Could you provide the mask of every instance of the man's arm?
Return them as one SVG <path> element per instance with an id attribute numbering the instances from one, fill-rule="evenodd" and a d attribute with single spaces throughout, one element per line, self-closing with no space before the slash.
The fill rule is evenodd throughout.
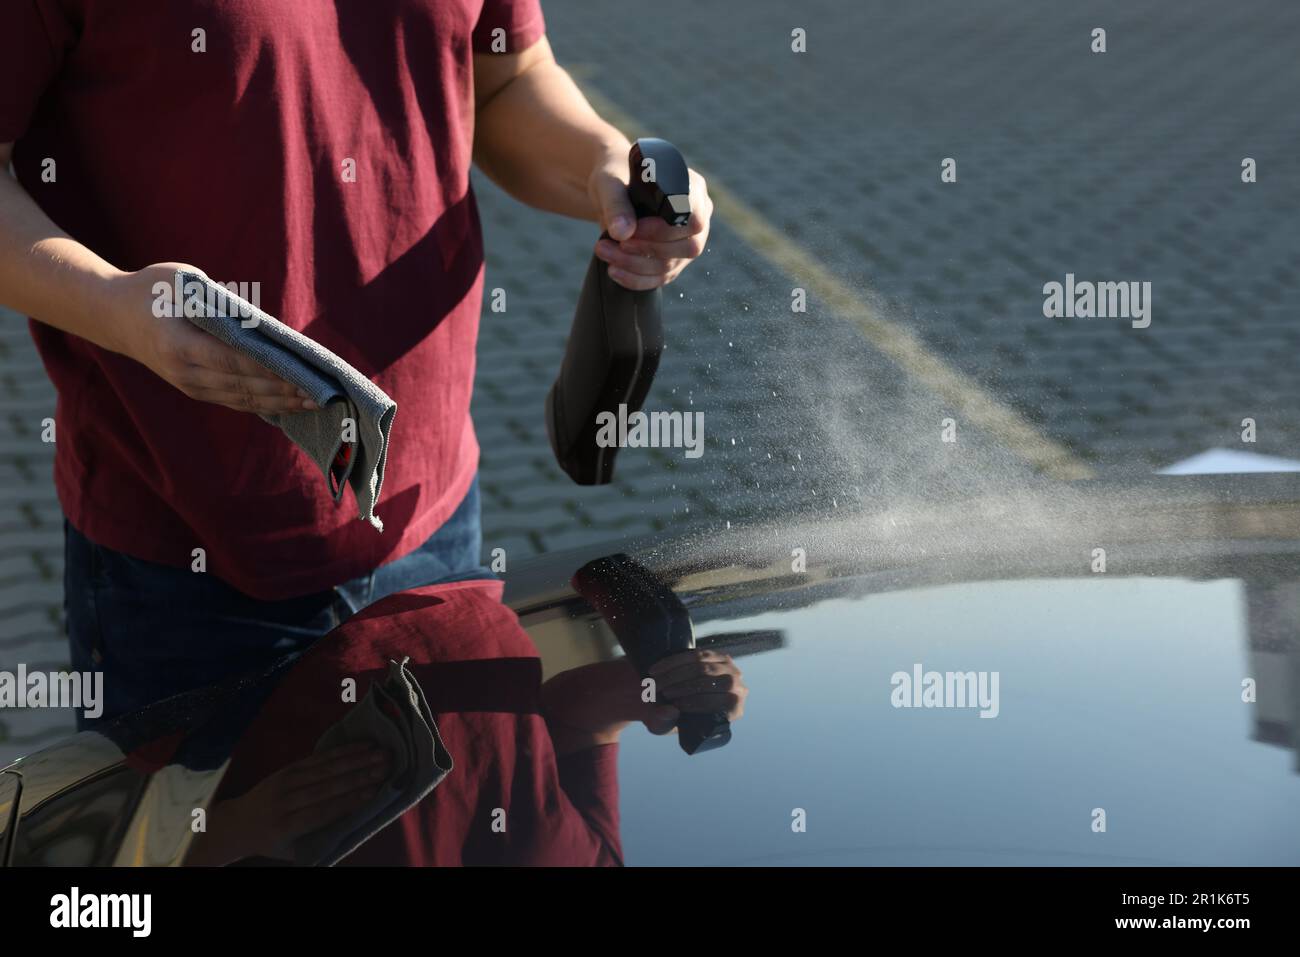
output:
<path id="1" fill-rule="evenodd" d="M 545 37 L 518 54 L 475 54 L 474 81 L 476 108 L 474 159 L 483 171 L 512 195 L 528 205 L 576 218 L 598 220 L 600 212 L 587 187 L 592 170 L 609 160 L 626 166 L 630 142 L 616 129 L 598 116 L 569 76 L 555 60 Z"/>
<path id="2" fill-rule="evenodd" d="M 104 320 L 102 305 L 113 280 L 126 274 L 59 230 L 9 173 L 13 144 L 0 144 L 0 301 L 23 314 L 34 316 L 111 351 L 125 352 L 127 338 L 125 331 Z"/>
<path id="3" fill-rule="evenodd" d="M 731 657 L 709 649 L 691 649 L 663 658 L 649 670 L 654 682 L 654 701 L 645 700 L 646 685 L 627 656 L 567 670 L 549 678 L 540 689 L 540 710 L 549 727 L 556 754 L 561 756 L 618 742 L 621 732 L 633 721 L 640 721 L 655 735 L 667 734 L 675 728 L 682 714 L 725 712 L 731 721 L 740 720 L 748 693 L 740 671 Z"/>
<path id="4" fill-rule="evenodd" d="M 564 69 L 556 61 L 545 37 L 528 48 L 515 54 L 476 54 L 474 58 L 476 113 L 474 159 L 481 169 L 508 193 L 534 207 L 600 223 L 613 239 L 598 242 L 595 253 L 611 265 L 611 278 L 630 288 L 650 288 L 672 281 L 705 247 L 712 207 L 703 178 L 691 171 L 692 219 L 685 227 L 672 227 L 660 220 L 647 218 L 638 223 L 627 196 L 629 142 L 619 131 L 599 117 Z"/>
<path id="5" fill-rule="evenodd" d="M 293 386 L 272 375 L 268 370 L 185 321 L 153 316 L 154 284 L 170 283 L 177 267 L 202 272 L 186 264 L 163 262 L 132 273 L 120 270 L 58 228 L 9 172 L 13 143 L 0 144 L 0 303 L 108 350 L 134 358 L 190 397 L 243 411 L 290 412 L 312 407 Z"/>

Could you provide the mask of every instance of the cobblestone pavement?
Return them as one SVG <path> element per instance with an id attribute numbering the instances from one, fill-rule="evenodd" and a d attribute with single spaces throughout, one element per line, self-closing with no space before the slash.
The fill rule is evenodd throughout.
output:
<path id="1" fill-rule="evenodd" d="M 62 518 L 51 479 L 53 445 L 41 441 L 42 420 L 54 417 L 55 396 L 30 339 L 26 321 L 0 308 L 0 476 L 0 668 L 11 670 L 21 661 L 31 670 L 49 671 L 66 667 L 67 655 L 61 622 L 62 586 Z M 0 764 L 50 741 L 71 727 L 71 716 L 64 711 L 5 709 L 0 715 Z"/>
<path id="2" fill-rule="evenodd" d="M 582 84 L 629 119 L 633 134 L 663 136 L 755 216 L 719 215 L 707 254 L 667 293 L 668 348 L 647 407 L 704 413 L 706 454 L 693 461 L 674 449 L 622 451 L 613 485 L 579 489 L 552 462 L 541 407 L 556 370 L 596 230 L 520 207 L 479 176 L 476 181 L 488 248 L 487 288 L 506 291 L 505 312 L 484 311 L 474 412 L 481 445 L 486 548 L 505 547 L 508 561 L 588 542 L 702 523 L 720 529 L 775 511 L 836 508 L 909 496 L 975 494 L 1031 479 L 1035 467 L 923 372 L 934 358 L 1100 476 L 1152 469 L 1213 446 L 1238 447 L 1241 419 L 1258 422 L 1257 452 L 1300 456 L 1300 381 L 1292 370 L 1300 339 L 1294 304 L 1300 281 L 1300 151 L 1298 5 L 1281 0 L 1238 5 L 1200 0 L 1154 4 L 935 0 L 929 4 L 659 0 L 651 5 L 565 0 L 547 5 L 551 43 Z M 21 321 L 0 321 L 0 502 L 0 661 L 56 666 L 65 659 L 58 619 L 61 540 L 40 421 L 54 403 Z M 1081 280 L 1152 282 L 1152 326 L 1139 330 L 1120 320 L 1044 319 L 1042 286 L 1069 273 Z M 829 273 L 885 326 L 910 333 L 921 353 L 908 365 L 849 306 L 773 252 L 754 220 Z M 61 732 L 60 719 L 8 711 L 0 722 L 0 762 Z M 808 286 L 808 313 L 791 313 L 791 289 Z M 1107 29 L 1107 53 L 1089 52 L 1093 27 Z M 1241 183 L 1242 158 L 1258 161 L 1258 183 Z M 957 160 L 957 183 L 939 181 L 943 158 Z M 791 52 L 792 29 L 807 30 L 807 53 Z M 941 422 L 954 418 L 958 442 L 940 442 Z"/>
<path id="3" fill-rule="evenodd" d="M 547 8 L 551 43 L 581 82 L 637 122 L 633 133 L 668 137 L 699 167 L 852 288 L 887 321 L 915 333 L 928 351 L 968 376 L 1100 475 L 1148 471 L 1214 446 L 1286 455 L 1300 453 L 1300 380 L 1291 369 L 1300 344 L 1294 304 L 1300 281 L 1300 118 L 1294 108 L 1300 64 L 1286 38 L 1298 35 L 1300 7 L 1289 3 L 1035 4 L 772 2 L 617 4 L 571 1 Z M 844 317 L 812 300 L 807 316 L 791 316 L 790 291 L 805 278 L 776 270 L 721 219 L 706 257 L 672 289 L 667 320 L 671 346 L 649 405 L 704 409 L 709 448 L 702 460 L 624 451 L 615 486 L 595 491 L 570 487 L 550 461 L 540 420 L 541 401 L 557 363 L 592 229 L 555 223 L 482 188 L 489 253 L 489 286 L 505 287 L 519 307 L 485 318 L 475 412 L 483 436 L 488 529 L 498 541 L 536 549 L 675 524 L 688 514 L 711 522 L 833 498 L 982 490 L 1021 476 L 1015 457 L 981 448 L 981 435 L 938 452 L 939 420 L 956 411 L 882 357 Z M 1152 282 L 1152 324 L 1144 330 L 1115 319 L 1044 319 L 1042 286 L 1069 273 L 1081 280 Z M 1259 427 L 1255 446 L 1240 444 L 1241 421 L 1250 416 Z M 1248 155 L 1258 162 L 1259 182 L 1241 183 L 1241 162 Z M 807 30 L 807 54 L 791 52 L 791 30 Z M 940 182 L 940 163 L 957 159 L 957 183 Z M 1107 53 L 1089 50 L 1096 26 L 1107 29 Z"/>

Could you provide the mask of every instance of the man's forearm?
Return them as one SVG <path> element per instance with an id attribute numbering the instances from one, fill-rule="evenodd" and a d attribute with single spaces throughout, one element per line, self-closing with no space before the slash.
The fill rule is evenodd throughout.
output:
<path id="1" fill-rule="evenodd" d="M 4 168 L 0 170 L 0 304 L 114 351 L 122 351 L 122 338 L 102 306 L 104 285 L 124 273 L 59 229 L 8 172 L 8 158 L 3 158 Z"/>
<path id="2" fill-rule="evenodd" d="M 543 57 L 507 83 L 479 107 L 476 118 L 475 161 L 499 185 L 516 198 L 532 206 L 581 219 L 599 220 L 599 211 L 588 192 L 589 178 L 593 170 L 605 163 L 620 164 L 625 169 L 630 143 L 620 132 L 597 115 L 566 71 L 555 62 L 547 47 Z"/>
<path id="3" fill-rule="evenodd" d="M 548 718 L 547 727 L 556 756 L 561 757 L 574 753 L 619 742 L 620 733 L 625 721 L 614 728 L 595 731 L 567 726 L 562 723 Z"/>

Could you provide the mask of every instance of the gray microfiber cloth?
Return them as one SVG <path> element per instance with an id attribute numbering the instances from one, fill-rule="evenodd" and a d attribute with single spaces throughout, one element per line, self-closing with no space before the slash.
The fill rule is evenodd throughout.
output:
<path id="1" fill-rule="evenodd" d="M 311 866 L 332 866 L 419 802 L 453 770 L 453 761 L 444 746 L 420 686 L 408 668 L 409 657 L 399 663 L 391 660 L 384 682 L 374 682 L 365 698 L 351 708 L 345 717 L 325 731 L 316 744 L 315 753 L 359 742 L 369 743 L 387 752 L 390 762 L 389 772 L 372 800 L 352 814 L 298 839 L 293 848 L 295 863 Z"/>
<path id="2" fill-rule="evenodd" d="M 319 465 L 335 502 L 339 501 L 346 483 L 352 486 L 360 516 L 382 532 L 383 522 L 373 513 L 380 493 L 396 403 L 358 370 L 316 342 L 276 320 L 225 287 L 196 272 L 178 271 L 176 280 L 183 304 L 182 313 L 188 320 L 304 391 L 320 409 L 260 417 L 278 427 Z M 346 419 L 355 423 L 347 442 L 344 435 Z"/>

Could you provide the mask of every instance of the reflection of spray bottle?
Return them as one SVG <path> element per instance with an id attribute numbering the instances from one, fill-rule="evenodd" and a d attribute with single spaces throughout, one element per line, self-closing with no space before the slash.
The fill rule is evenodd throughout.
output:
<path id="1" fill-rule="evenodd" d="M 616 554 L 590 562 L 574 573 L 572 586 L 605 620 L 629 659 L 643 677 L 648 676 L 650 667 L 663 658 L 696 647 L 693 625 L 686 607 L 671 589 L 643 566 L 624 554 Z M 688 755 L 721 747 L 731 740 L 730 722 L 725 712 L 712 713 L 683 713 L 677 722 L 679 744 Z"/>
<path id="2" fill-rule="evenodd" d="M 548 434 L 558 463 L 575 482 L 582 485 L 605 484 L 611 480 L 617 447 L 600 447 L 597 442 L 597 415 L 609 411 L 617 421 L 621 404 L 629 415 L 640 410 L 651 385 L 663 347 L 661 290 L 632 291 L 609 279 L 607 263 L 593 256 L 583 283 L 560 372 L 546 399 L 545 415 Z M 690 217 L 688 166 L 675 147 L 662 139 L 639 138 L 631 149 L 629 198 L 638 217 L 659 216 L 671 225 L 685 225 Z"/>

